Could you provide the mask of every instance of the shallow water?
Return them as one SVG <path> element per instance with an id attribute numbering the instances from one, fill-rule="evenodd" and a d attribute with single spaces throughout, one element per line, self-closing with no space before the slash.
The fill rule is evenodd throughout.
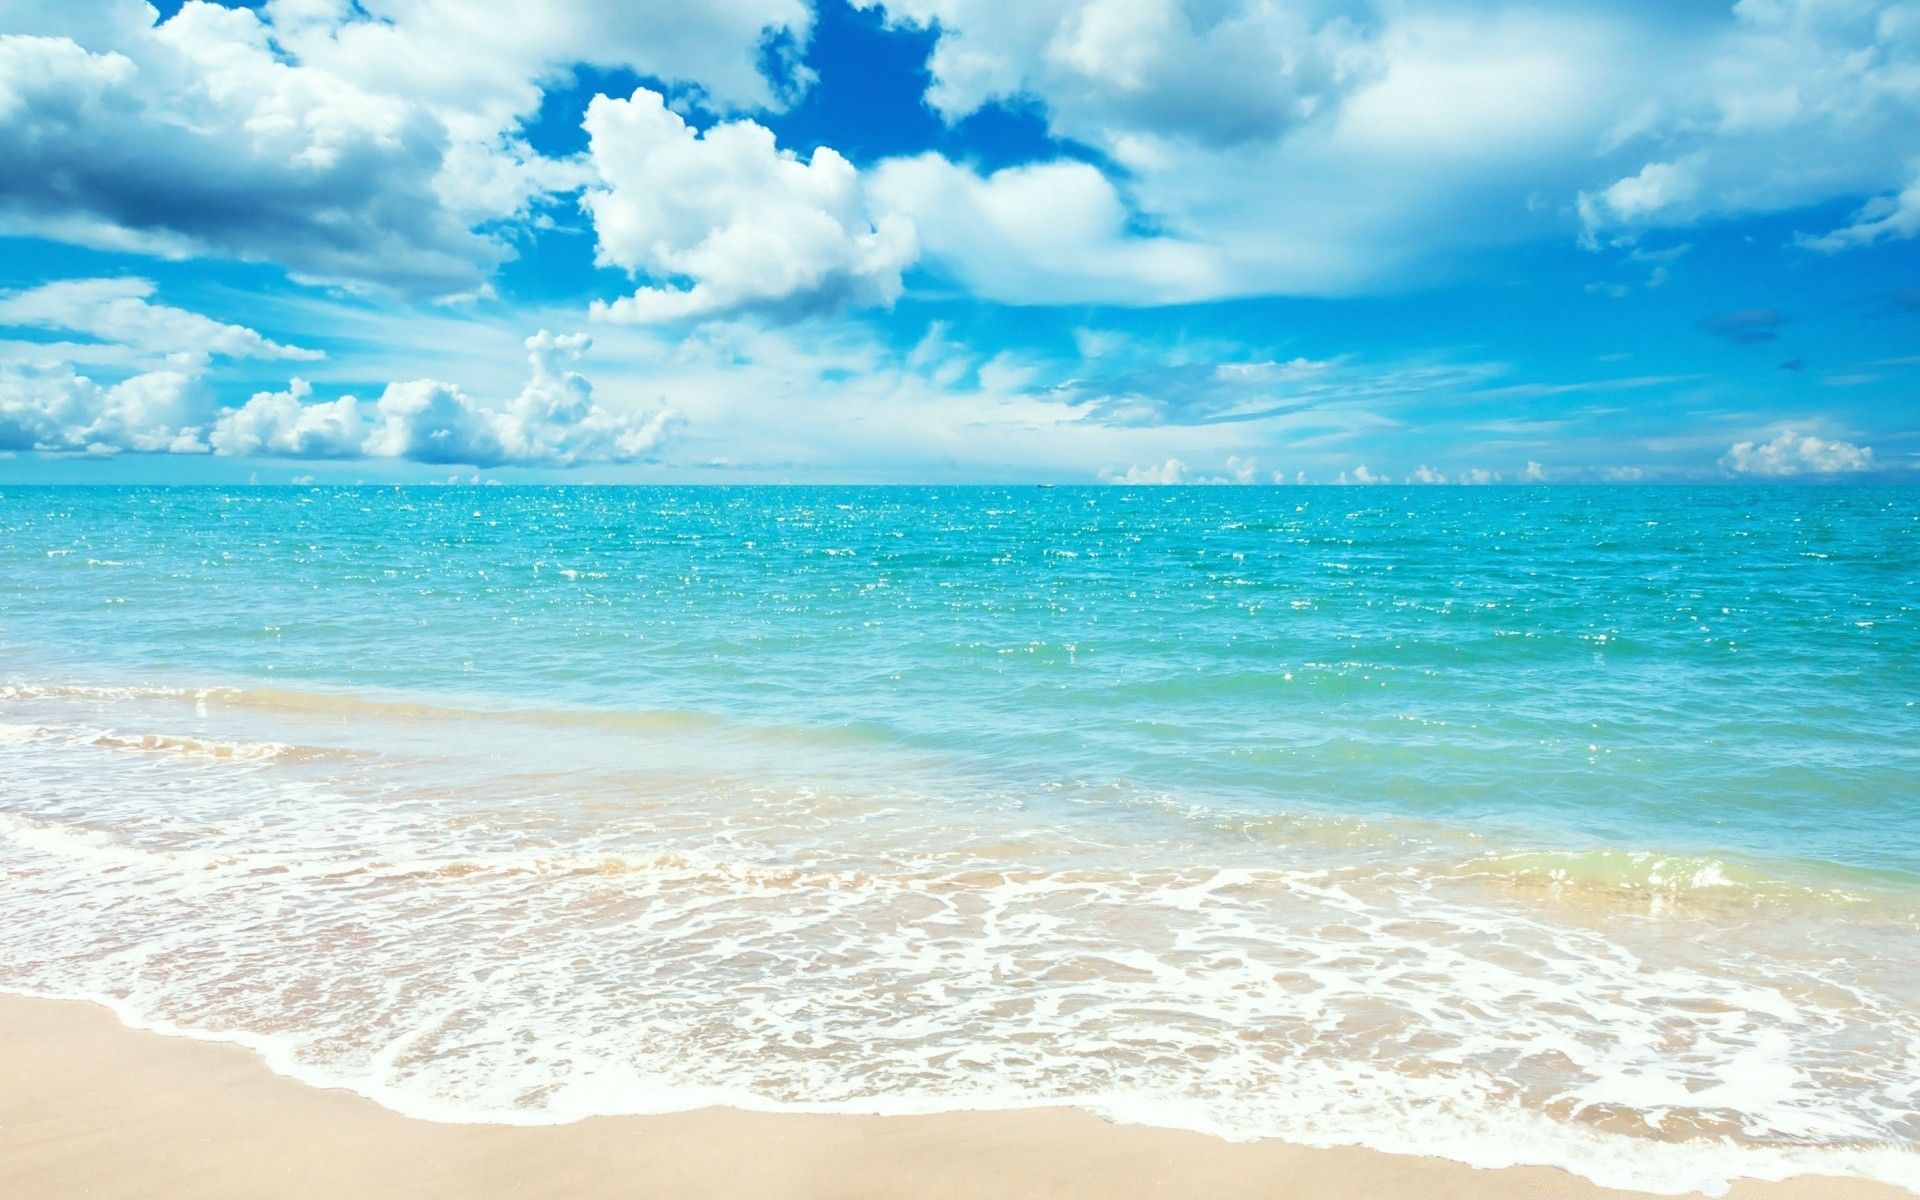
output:
<path id="1" fill-rule="evenodd" d="M 1815 1168 L 1920 1182 L 1920 489 L 3 489 L 0 516 L 0 987 L 108 1000 L 132 1021 L 252 1042 L 283 1070 L 437 1118 L 544 1121 L 717 1102 L 891 1112 L 1073 1101 L 1120 1119 L 1501 1162 L 1558 1162 L 1607 1183 L 1671 1190 Z"/>

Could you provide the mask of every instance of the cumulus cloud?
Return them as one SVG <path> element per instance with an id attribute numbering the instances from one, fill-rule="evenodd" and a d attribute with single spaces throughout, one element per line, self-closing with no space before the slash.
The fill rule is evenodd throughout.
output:
<path id="1" fill-rule="evenodd" d="M 1750 440 L 1734 443 L 1719 464 L 1736 474 L 1770 477 L 1787 477 L 1807 474 L 1826 475 L 1873 470 L 1877 465 L 1871 448 L 1837 440 L 1829 440 L 1783 428 L 1769 441 Z"/>
<path id="2" fill-rule="evenodd" d="M 809 81 L 794 55 L 809 35 L 814 14 L 808 0 L 708 0 L 692 5 L 637 3 L 611 5 L 595 0 L 543 0 L 535 11 L 516 0 L 277 0 L 271 6 L 277 40 L 308 61 L 366 87 L 402 90 L 456 119 L 478 120 L 480 129 L 497 130 L 538 107 L 541 87 L 577 65 L 628 69 L 641 75 L 685 85 L 706 103 L 728 110 L 780 107 Z M 761 69 L 765 58 L 782 59 L 779 84 Z"/>
<path id="3" fill-rule="evenodd" d="M 1265 293 L 1322 294 L 1378 285 L 1417 260 L 1565 229 L 1527 207 L 1530 195 L 1573 193 L 1591 170 L 1591 152 L 1630 95 L 1622 65 L 1635 48 L 1618 23 L 1587 10 L 1421 11 L 1371 2 L 1282 6 L 1253 0 L 1012 4 L 1003 0 L 898 0 L 884 4 L 891 17 L 938 28 L 929 101 L 951 120 L 995 99 L 1037 103 L 1055 136 L 1091 146 L 1111 167 L 1063 160 L 990 176 L 932 158 L 882 165 L 875 190 L 914 219 L 930 255 L 974 291 L 1014 303 L 1094 302 L 1148 304 Z"/>
<path id="4" fill-rule="evenodd" d="M 207 449 L 197 419 L 205 403 L 191 376 L 178 370 L 147 371 L 106 387 L 74 371 L 69 364 L 47 367 L 12 365 L 0 369 L 0 450 L 111 454 L 129 451 L 187 453 L 204 453 Z"/>
<path id="5" fill-rule="evenodd" d="M 151 280 L 128 278 L 58 280 L 32 289 L 0 293 L 0 324 L 83 334 L 138 351 L 162 355 L 218 355 L 240 358 L 312 360 L 324 358 L 324 353 L 275 342 L 244 326 L 220 322 L 194 312 L 150 301 L 156 289 Z"/>
<path id="6" fill-rule="evenodd" d="M 378 281 L 421 292 L 470 286 L 505 255 L 502 245 L 474 233 L 440 201 L 432 186 L 447 147 L 444 128 L 429 114 L 396 99 L 365 94 L 327 75 L 281 62 L 259 17 L 249 10 L 190 2 L 168 22 L 126 39 L 127 51 L 94 52 L 67 38 L 0 35 L 0 154 L 10 165 L 0 182 L 0 230 L 176 256 L 203 252 L 278 263 L 310 275 Z"/>
<path id="7" fill-rule="evenodd" d="M 1012 303 L 1159 303 L 1273 293 L 1338 293 L 1387 284 L 1479 247 L 1582 230 L 1594 245 L 1718 216 L 1877 196 L 1844 227 L 1804 239 L 1821 251 L 1913 236 L 1920 227 L 1912 164 L 1920 158 L 1920 25 L 1904 7 L 1817 0 L 1742 0 L 1728 12 L 1643 5 L 1411 6 L 1372 0 L 862 0 L 935 33 L 927 103 L 953 121 L 998 100 L 1036 107 L 1054 135 L 1093 152 L 990 174 L 936 157 L 909 158 L 862 173 L 829 148 L 802 159 L 781 152 L 761 124 L 732 119 L 696 135 L 647 93 L 596 104 L 591 155 L 554 159 L 533 151 L 522 127 L 578 65 L 628 69 L 724 117 L 781 108 L 808 82 L 799 58 L 814 20 L 807 0 L 721 0 L 690 6 L 549 0 L 533 19 L 513 0 L 281 0 L 253 9 L 190 0 L 165 21 L 139 0 L 0 1 L 0 230 L 173 256 L 207 253 L 279 263 L 302 277 L 388 285 L 416 295 L 473 294 L 547 205 L 586 186 L 604 261 L 634 272 L 643 285 L 603 313 L 642 322 L 760 312 L 783 316 L 893 302 L 919 245 L 937 269 L 979 295 Z"/>
<path id="8" fill-rule="evenodd" d="M 1580 209 L 1589 237 L 1631 237 L 1648 228 L 1683 225 L 1722 215 L 1781 211 L 1846 196 L 1891 192 L 1910 180 L 1911 162 L 1920 152 L 1920 90 L 1913 82 L 1920 65 L 1920 23 L 1908 7 L 1812 0 L 1741 0 L 1732 8 L 1732 21 L 1698 30 L 1682 69 L 1665 75 L 1634 111 L 1624 112 L 1609 146 L 1631 162 L 1637 151 L 1641 165 L 1580 195 Z M 1825 251 L 1914 233 L 1913 193 L 1876 203 L 1845 229 L 1807 241 Z"/>
<path id="9" fill-rule="evenodd" d="M 225 455 L 273 455 L 303 458 L 393 458 L 433 464 L 568 467 L 588 463 L 624 463 L 642 459 L 664 444 L 684 418 L 669 407 L 645 414 L 616 412 L 594 402 L 589 380 L 569 367 L 591 344 L 583 334 L 557 336 L 543 330 L 526 340 L 532 378 L 516 398 L 499 409 L 478 403 L 454 385 L 429 379 L 393 383 L 371 404 L 346 395 L 330 403 L 308 403 L 311 387 L 298 379 L 287 392 L 264 392 L 218 418 L 208 439 L 214 452 Z"/>
<path id="10" fill-rule="evenodd" d="M 105 384 L 77 372 L 70 363 L 0 366 L 0 450 L 90 454 L 183 453 L 321 459 L 389 458 L 436 464 L 557 467 L 638 461 L 658 451 L 685 423 L 681 412 L 664 406 L 644 413 L 611 408 L 595 400 L 591 383 L 572 367 L 591 345 L 583 334 L 557 336 L 543 330 L 525 340 L 531 377 L 516 397 L 499 406 L 478 402 L 453 384 L 427 379 L 392 383 L 372 402 L 349 396 L 315 402 L 310 383 L 296 378 L 285 391 L 259 391 L 240 407 L 219 409 L 204 382 L 205 358 L 187 360 Z"/>
<path id="11" fill-rule="evenodd" d="M 1162 463 L 1143 466 L 1131 466 L 1122 472 L 1119 468 L 1107 468 L 1101 471 L 1099 477 L 1103 482 L 1118 484 L 1139 485 L 1177 485 L 1187 482 L 1189 468 L 1178 458 L 1169 458 Z"/>
<path id="12" fill-rule="evenodd" d="M 543 90 L 575 64 L 617 66 L 688 84 L 715 104 L 759 106 L 782 102 L 758 67 L 764 54 L 791 53 L 811 28 L 805 0 L 724 0 L 688 7 L 551 0 L 534 19 L 506 0 L 278 0 L 257 10 L 189 0 L 164 22 L 140 0 L 82 0 L 57 6 L 5 0 L 0 10 L 0 153 L 10 168 L 0 178 L 0 230 L 175 257 L 206 253 L 278 263 L 305 277 L 383 284 L 420 295 L 470 291 L 511 252 L 502 237 L 476 229 L 488 222 L 522 216 L 545 196 L 581 186 L 584 169 L 534 154 L 518 127 L 539 108 Z"/>
<path id="13" fill-rule="evenodd" d="M 1204 245 L 1165 236 L 1138 236 L 1129 230 L 1133 215 L 1113 184 L 1098 169 L 1081 162 L 1053 162 L 1004 169 L 983 177 L 972 169 L 930 154 L 886 161 L 875 169 L 870 189 L 878 205 L 910 217 L 929 256 L 976 295 L 1011 303 L 1111 302 L 1125 304 L 1175 303 L 1212 297 L 1225 291 L 1225 273 L 1216 251 Z"/>
<path id="14" fill-rule="evenodd" d="M 1136 302 L 1268 293 L 1325 294 L 1374 287 L 1490 244 L 1580 232 L 1591 246 L 1725 214 L 1776 211 L 1901 187 L 1920 153 L 1920 22 L 1877 6 L 1818 0 L 1744 0 L 1728 11 L 1616 5 L 1433 8 L 1372 2 L 1282 5 L 1250 0 L 871 0 L 893 19 L 936 31 L 928 102 L 951 121 L 996 101 L 1036 104 L 1054 135 L 1093 148 L 1109 164 L 1096 171 L 1123 218 L 1053 225 L 1063 242 L 1027 237 L 1012 184 L 931 159 L 879 173 L 893 206 L 913 216 L 929 253 L 971 290 L 1015 303 Z M 1872 204 L 1847 228 L 1812 242 L 1823 249 L 1911 235 L 1916 210 L 1905 196 Z M 987 200 L 1003 188 L 1013 217 L 997 217 Z"/>
<path id="15" fill-rule="evenodd" d="M 215 453 L 238 456 L 270 456 L 315 459 L 359 457 L 366 439 L 361 403 L 347 395 L 329 403 L 306 403 L 312 389 L 307 381 L 295 378 L 286 392 L 258 392 L 244 405 L 221 416 L 208 438 Z"/>
<path id="16" fill-rule="evenodd" d="M 799 316 L 853 305 L 890 305 L 902 292 L 901 271 L 917 254 L 913 223 L 895 212 L 868 218 L 858 171 L 842 156 L 823 145 L 807 161 L 777 147 L 772 132 L 751 121 L 724 122 L 700 134 L 665 106 L 662 95 L 642 88 L 626 100 L 597 97 L 586 116 L 591 158 L 602 182 L 582 199 L 598 235 L 600 262 L 664 282 L 593 310 L 602 318 L 639 322 L 700 318 L 749 310 Z"/>
<path id="17" fill-rule="evenodd" d="M 1220 144 L 1275 137 L 1333 103 L 1357 80 L 1378 70 L 1378 57 L 1368 41 L 1366 5 L 1277 5 L 1266 3 L 1176 3 L 1169 0 L 1048 0 L 1016 4 L 998 0 L 884 0 L 889 15 L 940 32 L 928 65 L 933 81 L 926 99 L 950 122 L 992 101 L 1031 96 L 1045 100 L 1053 123 L 1067 136 L 1095 142 L 1125 131 L 1145 130 Z M 863 8 L 882 0 L 855 0 Z"/>

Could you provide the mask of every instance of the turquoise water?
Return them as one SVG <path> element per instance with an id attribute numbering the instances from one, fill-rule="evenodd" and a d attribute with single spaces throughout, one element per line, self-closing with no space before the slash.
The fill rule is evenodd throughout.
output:
<path id="1" fill-rule="evenodd" d="M 1 987 L 106 999 L 135 1021 L 254 1041 L 284 1069 L 447 1119 L 544 1120 L 714 1101 L 877 1111 L 1073 1101 L 1124 1119 L 1504 1161 L 1556 1161 L 1603 1180 L 1674 1189 L 1816 1165 L 1915 1182 L 1920 1101 L 1920 489 L 453 488 L 0 489 L 0 834 Z"/>

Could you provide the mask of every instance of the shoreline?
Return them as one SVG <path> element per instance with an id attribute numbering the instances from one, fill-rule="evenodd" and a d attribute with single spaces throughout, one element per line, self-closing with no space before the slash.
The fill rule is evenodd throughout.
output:
<path id="1" fill-rule="evenodd" d="M 1486 1168 L 1356 1148 L 1317 1149 L 1276 1141 L 1236 1143 L 1197 1133 L 1107 1122 L 1083 1110 L 1068 1107 L 901 1116 L 777 1113 L 714 1109 L 649 1116 L 595 1117 L 564 1125 L 444 1124 L 401 1115 L 351 1091 L 318 1088 L 277 1074 L 243 1045 L 133 1030 L 101 1004 L 0 994 L 0 1176 L 15 1194 L 47 1200 L 87 1197 L 214 1200 L 544 1197 L 575 1200 L 657 1195 L 682 1200 L 848 1200 L 855 1197 L 1105 1199 L 1208 1196 L 1214 1200 L 1400 1198 L 1619 1200 L 1650 1194 L 1606 1189 L 1556 1167 Z M 1805 1176 L 1781 1182 L 1736 1181 L 1727 1195 L 1735 1200 L 1909 1200 L 1916 1194 L 1874 1181 Z"/>

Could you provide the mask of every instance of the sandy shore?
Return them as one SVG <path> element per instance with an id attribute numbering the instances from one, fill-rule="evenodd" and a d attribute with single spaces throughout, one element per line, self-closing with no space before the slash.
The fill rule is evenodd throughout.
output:
<path id="1" fill-rule="evenodd" d="M 718 1109 L 656 1117 L 602 1118 L 559 1127 L 444 1125 L 399 1116 L 351 1093 L 316 1089 L 276 1075 L 246 1049 L 130 1030 L 94 1005 L 0 996 L 0 1192 L 20 1198 L 114 1197 L 270 1200 L 276 1198 L 625 1198 L 795 1200 L 873 1198 L 1254 1198 L 1591 1198 L 1628 1196 L 1548 1168 L 1478 1171 L 1450 1162 L 1356 1150 L 1314 1150 L 1279 1143 L 1231 1144 L 1201 1135 L 1111 1124 L 1070 1109 L 912 1117 L 769 1115 Z M 1778 1184 L 1743 1184 L 1731 1194 L 1749 1200 L 1877 1200 L 1911 1195 L 1886 1185 L 1809 1178 Z"/>

